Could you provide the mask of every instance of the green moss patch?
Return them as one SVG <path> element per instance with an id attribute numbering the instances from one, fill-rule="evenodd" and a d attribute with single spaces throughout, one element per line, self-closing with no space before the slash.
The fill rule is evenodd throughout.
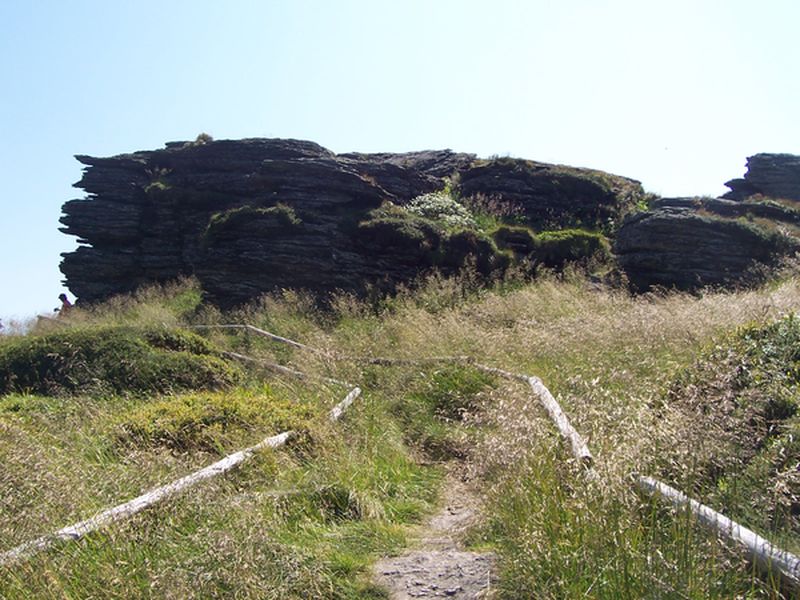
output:
<path id="1" fill-rule="evenodd" d="M 229 386 L 240 379 L 240 370 L 221 358 L 209 343 L 197 335 L 181 330 L 109 326 L 92 328 L 78 328 L 42 336 L 27 336 L 0 346 L 0 393 L 29 392 L 43 394 L 76 393 L 138 393 L 190 389 L 213 389 Z"/>
<path id="2" fill-rule="evenodd" d="M 161 446 L 179 450 L 201 449 L 216 450 L 243 443 L 249 432 L 256 432 L 260 435 L 304 428 L 312 413 L 312 407 L 308 404 L 275 395 L 268 387 L 255 392 L 239 388 L 228 392 L 197 392 L 169 397 L 145 404 L 124 415 L 119 422 L 119 440 L 143 447 Z"/>
<path id="3" fill-rule="evenodd" d="M 585 260 L 598 255 L 607 259 L 610 255 L 610 246 L 607 240 L 602 234 L 578 229 L 569 229 L 565 230 L 543 232 L 537 235 L 538 246 L 536 256 L 546 267 L 559 268 L 570 262 Z"/>
<path id="4" fill-rule="evenodd" d="M 504 225 L 499 227 L 493 232 L 492 236 L 498 247 L 512 251 L 515 255 L 522 256 L 532 255 L 536 250 L 538 246 L 537 240 L 533 231 L 527 227 L 517 226 L 508 226 Z"/>
<path id="5" fill-rule="evenodd" d="M 569 229 L 553 231 L 546 231 L 536 234 L 526 227 L 512 226 L 501 226 L 493 234 L 493 238 L 498 247 L 512 251 L 516 256 L 550 268 L 561 269 L 568 263 L 583 261 L 596 257 L 603 259 L 610 259 L 610 245 L 607 239 L 600 233 L 578 229 Z"/>
<path id="6" fill-rule="evenodd" d="M 302 222 L 291 207 L 280 203 L 268 208 L 244 206 L 217 213 L 211 216 L 203 237 L 206 242 L 214 241 L 232 236 L 237 237 L 243 228 L 250 229 L 255 228 L 264 233 L 283 233 L 291 231 L 301 226 Z"/>

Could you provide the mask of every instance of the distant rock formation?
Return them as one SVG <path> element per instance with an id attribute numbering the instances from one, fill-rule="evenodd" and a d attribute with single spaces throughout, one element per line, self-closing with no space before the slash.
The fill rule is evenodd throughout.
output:
<path id="1" fill-rule="evenodd" d="M 335 154 L 313 142 L 281 139 L 199 140 L 169 143 L 162 149 L 103 158 L 76 156 L 87 167 L 76 186 L 88 192 L 86 198 L 64 203 L 61 232 L 77 236 L 81 244 L 75 252 L 64 254 L 61 266 L 67 287 L 83 302 L 101 300 L 151 282 L 163 281 L 194 274 L 211 300 L 225 307 L 242 303 L 279 288 L 300 288 L 322 293 L 341 290 L 363 293 L 371 287 L 386 289 L 411 280 L 430 267 L 453 273 L 470 260 L 483 272 L 502 271 L 510 262 L 510 252 L 500 252 L 485 231 L 450 231 L 424 219 L 401 217 L 396 209 L 420 195 L 452 185 L 468 203 L 514 214 L 513 218 L 538 228 L 573 225 L 598 230 L 628 211 L 643 196 L 639 182 L 605 173 L 515 159 L 478 160 L 474 155 L 443 150 L 392 154 Z"/>
<path id="2" fill-rule="evenodd" d="M 726 286 L 756 281 L 764 277 L 764 269 L 797 252 L 800 245 L 800 156 L 784 154 L 758 154 L 747 159 L 748 171 L 743 179 L 735 179 L 725 184 L 732 189 L 720 199 L 706 198 L 680 198 L 662 199 L 652 204 L 649 211 L 630 216 L 619 230 L 614 247 L 620 265 L 636 290 L 647 290 L 655 286 L 691 290 L 706 286 Z"/>
<path id="3" fill-rule="evenodd" d="M 645 291 L 655 286 L 685 290 L 693 290 L 706 286 L 727 286 L 760 280 L 764 276 L 759 267 L 775 265 L 781 258 L 798 250 L 798 242 L 789 232 L 800 226 L 800 212 L 793 209 L 753 202 L 738 202 L 720 199 L 673 198 L 655 201 L 650 210 L 630 216 L 618 232 L 614 248 L 620 266 L 635 289 Z"/>
<path id="4" fill-rule="evenodd" d="M 747 172 L 743 178 L 732 180 L 724 184 L 732 190 L 725 194 L 723 198 L 735 200 L 743 200 L 753 196 L 759 195 L 772 198 L 800 201 L 800 156 L 788 154 L 777 154 L 761 153 L 747 158 Z"/>

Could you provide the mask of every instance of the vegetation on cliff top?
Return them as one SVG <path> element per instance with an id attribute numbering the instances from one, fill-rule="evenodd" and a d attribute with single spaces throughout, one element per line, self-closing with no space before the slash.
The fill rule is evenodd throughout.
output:
<path id="1" fill-rule="evenodd" d="M 369 213 L 367 218 L 359 224 L 358 237 L 362 243 L 373 243 L 377 249 L 396 253 L 399 261 L 414 260 L 423 265 L 442 269 L 447 273 L 454 273 L 470 264 L 483 276 L 501 277 L 511 267 L 531 275 L 541 267 L 560 270 L 572 262 L 606 269 L 612 260 L 609 242 L 602 233 L 578 229 L 567 229 L 537 232 L 525 225 L 513 224 L 518 220 L 512 215 L 499 215 L 486 212 L 473 212 L 458 200 L 448 186 L 444 191 L 419 196 L 403 207 L 387 203 Z"/>

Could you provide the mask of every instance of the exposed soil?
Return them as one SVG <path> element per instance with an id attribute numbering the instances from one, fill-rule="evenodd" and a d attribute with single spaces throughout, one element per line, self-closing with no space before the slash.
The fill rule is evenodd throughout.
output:
<path id="1" fill-rule="evenodd" d="M 463 551 L 461 547 L 464 534 L 476 519 L 480 508 L 480 501 L 477 495 L 458 474 L 451 472 L 445 483 L 444 506 L 432 519 L 421 528 L 415 549 L 396 557 L 388 557 L 378 562 L 374 568 L 375 582 L 389 591 L 392 600 L 441 597 L 461 599 L 490 598 L 495 560 L 494 554 Z"/>

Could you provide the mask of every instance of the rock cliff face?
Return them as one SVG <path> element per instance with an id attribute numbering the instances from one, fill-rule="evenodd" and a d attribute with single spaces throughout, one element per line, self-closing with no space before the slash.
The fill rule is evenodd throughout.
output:
<path id="1" fill-rule="evenodd" d="M 324 293 L 339 289 L 361 293 L 373 285 L 387 290 L 433 266 L 450 273 L 472 260 L 485 273 L 504 269 L 512 258 L 498 250 L 483 231 L 449 231 L 423 219 L 400 219 L 386 206 L 402 206 L 419 195 L 442 189 L 449 180 L 469 202 L 510 208 L 519 218 L 539 228 L 557 222 L 598 229 L 630 209 L 643 194 L 639 182 L 603 173 L 513 159 L 477 160 L 475 156 L 443 150 L 396 154 L 335 154 L 312 142 L 275 139 L 248 139 L 235 141 L 174 142 L 159 150 L 137 152 L 108 158 L 76 157 L 86 168 L 78 187 L 88 192 L 85 198 L 64 203 L 61 231 L 78 237 L 81 244 L 75 252 L 65 254 L 61 266 L 68 286 L 81 302 L 100 300 L 150 282 L 165 281 L 184 275 L 196 275 L 210 299 L 224 306 L 240 304 L 277 288 L 299 288 Z"/>

